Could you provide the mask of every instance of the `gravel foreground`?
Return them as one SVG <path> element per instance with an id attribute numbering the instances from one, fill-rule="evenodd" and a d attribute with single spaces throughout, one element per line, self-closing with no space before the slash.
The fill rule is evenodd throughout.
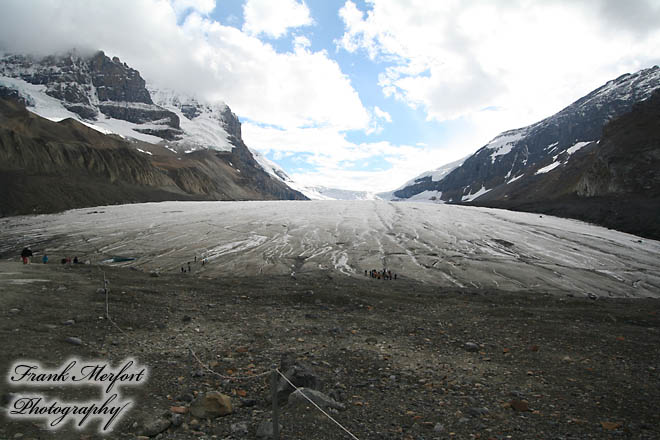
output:
<path id="1" fill-rule="evenodd" d="M 7 405 L 8 393 L 23 394 L 26 389 L 8 384 L 9 369 L 16 360 L 33 360 L 55 369 L 69 359 L 102 360 L 114 366 L 131 357 L 150 368 L 145 385 L 120 389 L 135 402 L 110 434 L 99 435 L 97 422 L 80 431 L 69 424 L 53 432 L 46 429 L 44 420 L 11 420 L 3 410 L 0 438 L 42 439 L 149 438 L 176 439 L 253 439 L 271 416 L 269 376 L 249 377 L 294 364 L 316 380 L 316 388 L 344 408 L 327 411 L 359 439 L 517 439 L 660 438 L 660 299 L 587 299 L 577 291 L 575 296 L 476 289 L 441 288 L 404 278 L 388 281 L 324 271 L 290 275 L 206 278 L 190 273 L 153 274 L 132 269 L 90 265 L 30 264 L 0 261 L 1 358 L 3 407 Z M 291 403 L 281 406 L 280 422 L 282 439 L 346 439 L 351 437 L 311 405 Z M 230 397 L 232 413 L 209 419 L 191 415 L 192 401 L 214 390 Z M 63 399 L 83 401 L 100 398 L 98 387 L 47 387 L 28 390 Z M 106 317 L 106 298 L 102 289 L 104 274 L 110 285 L 108 309 L 115 327 Z M 249 378 L 231 381 L 221 376 Z"/>

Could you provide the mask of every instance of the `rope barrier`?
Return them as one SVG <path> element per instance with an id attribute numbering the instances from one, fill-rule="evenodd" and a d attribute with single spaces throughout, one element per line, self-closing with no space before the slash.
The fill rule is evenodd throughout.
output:
<path id="1" fill-rule="evenodd" d="M 213 370 L 202 362 L 195 353 L 189 345 L 188 349 L 193 357 L 204 369 L 213 374 L 221 378 L 229 380 L 248 380 L 265 376 L 273 372 L 270 370 L 260 373 L 248 376 L 226 376 L 219 373 Z"/>
<path id="2" fill-rule="evenodd" d="M 205 370 L 223 379 L 230 380 L 249 380 L 266 376 L 270 374 L 274 371 L 284 378 L 286 382 L 290 385 L 315 407 L 350 436 L 353 440 L 359 440 L 357 437 L 325 411 L 296 386 L 277 368 L 268 370 L 264 372 L 248 376 L 225 376 L 213 370 L 202 362 L 193 350 L 191 346 L 187 346 L 191 355 L 199 364 Z M 106 317 L 120 332 L 136 342 L 140 345 L 142 345 L 140 341 L 132 337 L 122 330 L 111 318 L 109 312 L 109 298 L 108 281 L 105 276 L 105 272 L 103 272 L 104 286 L 106 306 Z"/>
<path id="3" fill-rule="evenodd" d="M 129 335 L 120 328 L 114 321 L 110 316 L 109 311 L 109 292 L 108 285 L 109 281 L 105 278 L 105 272 L 103 272 L 104 289 L 106 306 L 106 319 L 118 330 L 127 337 L 135 342 L 141 346 L 143 345 L 139 340 Z"/>
<path id="4" fill-rule="evenodd" d="M 354 439 L 359 440 L 358 438 L 331 416 L 326 412 L 306 395 L 301 391 L 300 394 L 317 408 L 321 412 L 327 417 L 331 420 Z M 293 384 L 287 377 L 276 368 L 275 371 L 287 381 L 296 391 L 300 391 L 300 389 Z"/>

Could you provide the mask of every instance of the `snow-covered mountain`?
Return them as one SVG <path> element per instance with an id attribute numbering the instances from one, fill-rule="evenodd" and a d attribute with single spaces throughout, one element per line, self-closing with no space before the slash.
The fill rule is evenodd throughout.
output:
<path id="1" fill-rule="evenodd" d="M 607 122 L 630 111 L 635 103 L 645 100 L 660 86 L 660 68 L 656 66 L 631 74 L 626 74 L 608 82 L 554 115 L 527 127 L 503 132 L 468 158 L 459 166 L 447 173 L 438 180 L 431 178 L 416 178 L 413 182 L 394 192 L 394 197 L 401 199 L 433 197 L 444 201 L 457 203 L 489 200 L 488 193 L 495 194 L 501 199 L 507 198 L 506 186 L 514 183 L 521 184 L 526 180 L 559 167 L 565 166 L 575 152 L 589 144 L 600 140 L 603 127 Z"/>
<path id="2" fill-rule="evenodd" d="M 371 192 L 365 191 L 350 190 L 326 187 L 324 186 L 309 186 L 304 187 L 306 192 L 310 194 L 309 198 L 321 200 L 343 200 L 347 201 L 364 200 L 377 200 L 382 199 L 376 194 Z"/>
<path id="3" fill-rule="evenodd" d="M 1 172 L 45 172 L 40 163 L 49 161 L 48 153 L 59 157 L 50 173 L 65 176 L 68 170 L 77 170 L 86 175 L 78 177 L 90 185 L 101 184 L 120 185 L 125 174 L 125 182 L 148 186 L 140 189 L 125 188 L 121 191 L 90 191 L 84 201 L 71 199 L 72 206 L 65 204 L 42 209 L 50 210 L 78 206 L 82 203 L 160 200 L 168 197 L 221 200 L 272 199 L 305 199 L 303 195 L 287 186 L 285 182 L 262 167 L 242 140 L 240 121 L 225 103 L 210 103 L 164 89 L 147 85 L 140 73 L 115 57 L 111 59 L 101 51 L 91 54 L 72 53 L 38 58 L 24 55 L 6 54 L 0 56 L 0 99 L 9 99 L 0 107 L 7 113 L 0 126 L 0 156 L 12 159 L 0 167 Z M 10 120 L 20 128 L 26 147 L 18 150 L 12 139 L 13 127 L 8 124 Z M 101 145 L 110 145 L 113 151 L 131 149 L 131 154 L 117 153 L 113 159 L 98 156 Z M 35 199 L 34 211 L 42 208 L 49 200 L 26 193 L 24 199 Z M 78 123 L 104 135 L 111 135 L 119 141 L 103 140 L 79 127 Z M 17 197 L 11 204 L 4 207 L 5 212 L 20 212 L 25 211 Z M 16 103 L 48 121 L 43 122 L 23 114 Z M 27 130 L 23 123 L 39 125 L 40 132 Z M 58 146 L 56 151 L 46 152 L 45 142 Z M 72 139 L 78 151 L 61 154 L 68 148 L 73 148 Z M 146 162 L 132 154 L 142 155 Z M 100 160 L 104 166 L 97 167 Z"/>
<path id="4" fill-rule="evenodd" d="M 241 139 L 240 122 L 225 103 L 212 104 L 166 89 L 160 89 L 146 83 L 138 72 L 115 57 L 111 60 L 101 50 L 89 58 L 74 52 L 65 55 L 37 58 L 20 55 L 3 55 L 0 59 L 0 87 L 17 90 L 25 100 L 29 110 L 53 121 L 74 118 L 104 133 L 112 133 L 150 143 L 163 143 L 179 152 L 187 152 L 203 149 L 230 151 L 234 146 L 230 138 Z"/>
<path id="5" fill-rule="evenodd" d="M 430 182 L 439 182 L 448 174 L 460 166 L 469 156 L 441 166 L 434 170 L 425 172 L 403 184 L 401 187 L 392 191 L 380 193 L 377 194 L 378 197 L 386 200 L 401 201 L 399 200 L 421 202 L 445 203 L 442 199 L 442 192 L 435 190 L 424 190 L 420 192 L 414 192 L 414 188 L 420 187 Z M 402 194 L 406 194 L 410 192 L 412 196 L 400 198 Z M 400 194 L 398 198 L 395 193 Z"/>
<path id="6" fill-rule="evenodd" d="M 253 155 L 255 159 L 265 171 L 281 181 L 291 188 L 301 193 L 311 200 L 375 200 L 382 199 L 377 194 L 365 191 L 359 191 L 339 189 L 320 186 L 306 186 L 294 181 L 283 169 L 259 152 L 253 151 Z"/>
<path id="7" fill-rule="evenodd" d="M 147 85 L 148 89 L 155 104 L 168 110 L 177 115 L 182 133 L 175 141 L 167 142 L 169 146 L 180 152 L 189 152 L 204 149 L 209 149 L 221 151 L 231 151 L 235 146 L 231 140 L 242 139 L 240 122 L 237 117 L 225 103 L 207 103 L 196 98 L 179 93 L 169 89 L 160 89 Z"/>

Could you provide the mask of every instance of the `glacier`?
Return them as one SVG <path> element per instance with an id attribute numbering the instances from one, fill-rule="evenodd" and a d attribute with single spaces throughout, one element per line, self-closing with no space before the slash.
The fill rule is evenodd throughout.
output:
<path id="1" fill-rule="evenodd" d="M 660 243 L 578 221 L 534 214 L 462 206 L 410 202 L 405 204 L 382 201 L 280 201 L 276 202 L 170 202 L 107 206 L 74 210 L 58 214 L 0 218 L 0 254 L 4 255 L 28 245 L 34 250 L 52 255 L 77 255 L 82 259 L 100 262 L 116 256 L 136 257 L 134 262 L 114 263 L 147 271 L 176 272 L 195 256 L 209 260 L 195 275 L 204 277 L 285 274 L 318 271 L 362 278 L 365 270 L 386 268 L 398 274 L 401 281 L 412 279 L 443 287 L 492 289 L 516 291 L 620 297 L 660 297 Z"/>

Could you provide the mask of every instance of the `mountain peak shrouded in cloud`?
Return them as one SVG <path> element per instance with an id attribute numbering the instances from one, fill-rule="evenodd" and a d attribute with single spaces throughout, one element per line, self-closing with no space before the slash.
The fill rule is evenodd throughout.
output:
<path id="1" fill-rule="evenodd" d="M 660 6 L 654 1 L 614 2 L 606 0 L 534 2 L 514 1 L 432 2 L 417 0 L 411 2 L 389 1 L 260 0 L 228 1 L 198 0 L 121 0 L 91 3 L 84 0 L 25 1 L 4 0 L 0 20 L 0 51 L 41 56 L 67 52 L 75 47 L 80 52 L 102 50 L 138 70 L 151 86 L 172 89 L 213 102 L 225 101 L 241 117 L 245 142 L 279 164 L 292 176 L 309 185 L 376 191 L 393 189 L 422 172 L 466 156 L 504 130 L 527 125 L 553 113 L 607 80 L 660 62 Z"/>

